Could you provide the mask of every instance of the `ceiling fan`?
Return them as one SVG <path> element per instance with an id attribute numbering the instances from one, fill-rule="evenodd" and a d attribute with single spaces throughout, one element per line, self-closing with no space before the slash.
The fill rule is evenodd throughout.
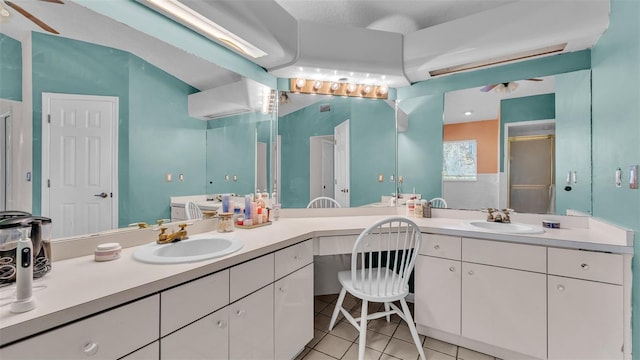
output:
<path id="1" fill-rule="evenodd" d="M 32 22 L 37 25 L 44 30 L 51 33 L 56 34 L 60 33 L 22 7 L 17 4 L 13 2 L 8 0 L 4 0 L 4 4 L 19 13 Z M 0 4 L 0 16 L 7 17 L 10 15 L 9 11 Z M 58 4 L 64 4 L 63 0 L 38 0 L 40 1 Z"/>
<path id="2" fill-rule="evenodd" d="M 481 92 L 488 92 L 495 89 L 496 92 L 509 93 L 514 91 L 519 87 L 518 83 L 514 81 L 509 81 L 511 82 L 498 83 L 487 85 L 480 89 Z M 524 79 L 527 81 L 543 81 L 543 79 L 533 78 L 528 79 Z"/>

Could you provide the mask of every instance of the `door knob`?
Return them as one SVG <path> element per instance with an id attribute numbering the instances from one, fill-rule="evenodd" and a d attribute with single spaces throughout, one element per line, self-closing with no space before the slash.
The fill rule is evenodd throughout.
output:
<path id="1" fill-rule="evenodd" d="M 108 196 L 108 194 L 104 192 L 103 192 L 99 194 L 95 194 L 94 196 L 96 197 L 107 198 Z"/>

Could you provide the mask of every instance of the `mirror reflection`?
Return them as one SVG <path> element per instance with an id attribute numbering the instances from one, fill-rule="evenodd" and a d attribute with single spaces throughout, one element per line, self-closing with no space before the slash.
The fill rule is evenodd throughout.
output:
<path id="1" fill-rule="evenodd" d="M 278 135 L 280 163 L 278 191 L 283 208 L 306 208 L 313 199 L 321 196 L 333 198 L 343 207 L 380 206 L 389 206 L 392 193 L 396 192 L 395 173 L 395 111 L 393 103 L 380 100 L 310 95 L 288 93 L 279 106 L 278 115 Z"/>

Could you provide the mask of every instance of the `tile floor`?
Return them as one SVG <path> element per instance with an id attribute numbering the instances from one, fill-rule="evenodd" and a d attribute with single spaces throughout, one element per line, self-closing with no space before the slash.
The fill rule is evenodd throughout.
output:
<path id="1" fill-rule="evenodd" d="M 332 360 L 339 359 L 343 360 L 358 359 L 358 342 L 359 332 L 340 314 L 339 321 L 331 332 L 327 332 L 330 320 L 337 299 L 337 295 L 317 295 L 314 300 L 315 321 L 314 326 L 315 337 L 308 344 L 295 360 Z M 384 318 L 373 320 L 368 323 L 368 328 L 365 358 L 369 360 L 389 360 L 406 359 L 415 360 L 419 359 L 419 355 L 411 336 L 407 324 L 394 314 L 389 324 Z M 495 360 L 494 357 L 420 335 L 425 354 L 427 360 Z M 354 317 L 359 317 L 361 302 L 347 293 L 344 303 L 344 307 L 351 310 Z M 383 304 L 370 304 L 369 312 L 377 311 Z M 408 303 L 409 307 L 413 310 L 412 304 Z"/>

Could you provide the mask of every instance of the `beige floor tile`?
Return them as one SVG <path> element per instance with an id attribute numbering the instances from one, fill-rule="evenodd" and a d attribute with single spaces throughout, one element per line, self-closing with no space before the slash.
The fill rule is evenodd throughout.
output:
<path id="1" fill-rule="evenodd" d="M 359 330 L 354 327 L 354 326 L 347 322 L 339 322 L 330 333 L 331 334 L 342 338 L 351 342 L 353 342 L 359 335 Z"/>
<path id="2" fill-rule="evenodd" d="M 315 298 L 321 301 L 328 303 L 332 303 L 337 300 L 339 294 L 329 294 L 327 295 L 321 295 L 315 296 Z"/>
<path id="3" fill-rule="evenodd" d="M 368 329 L 372 330 L 385 335 L 392 336 L 398 326 L 398 323 L 392 321 L 387 323 L 386 318 L 381 318 L 379 319 L 370 320 L 367 325 Z"/>
<path id="4" fill-rule="evenodd" d="M 399 359 L 390 355 L 386 354 L 383 353 L 380 358 L 379 360 L 397 360 Z"/>
<path id="5" fill-rule="evenodd" d="M 327 333 L 317 329 L 314 329 L 314 338 L 305 346 L 312 348 L 318 343 L 322 340 L 322 339 Z"/>
<path id="6" fill-rule="evenodd" d="M 342 360 L 357 360 L 359 353 L 358 354 L 359 348 L 358 344 L 354 343 L 348 350 L 346 354 L 343 356 Z M 381 352 L 365 347 L 365 360 L 378 360 L 382 354 Z"/>
<path id="7" fill-rule="evenodd" d="M 452 344 L 435 339 L 427 337 L 422 345 L 426 348 L 434 350 L 455 357 L 457 356 L 457 346 Z"/>
<path id="8" fill-rule="evenodd" d="M 414 343 L 414 341 L 411 335 L 411 333 L 407 324 L 403 322 L 399 324 L 394 334 L 393 335 L 394 338 L 397 338 L 403 340 L 407 342 Z M 419 334 L 420 343 L 422 344 L 424 342 L 425 336 Z"/>
<path id="9" fill-rule="evenodd" d="M 295 358 L 295 360 L 300 360 L 304 358 L 309 352 L 312 349 L 308 347 L 305 347 Z"/>
<path id="10" fill-rule="evenodd" d="M 314 313 L 316 313 L 316 314 L 320 312 L 331 304 L 328 303 L 320 300 L 319 301 L 317 297 L 314 300 Z"/>
<path id="11" fill-rule="evenodd" d="M 369 330 L 368 329 L 366 337 L 366 347 L 368 347 L 381 352 L 385 349 L 391 338 L 390 336 L 385 335 Z M 354 342 L 359 344 L 359 338 Z"/>
<path id="12" fill-rule="evenodd" d="M 495 358 L 489 355 L 488 355 L 468 349 L 461 347 L 458 349 L 458 353 L 457 358 L 460 360 L 494 360 Z"/>
<path id="13" fill-rule="evenodd" d="M 326 307 L 321 311 L 319 312 L 322 314 L 331 317 L 332 315 L 336 305 L 334 304 L 330 304 L 330 305 Z M 339 315 L 338 320 L 340 320 L 342 316 L 340 312 Z"/>
<path id="14" fill-rule="evenodd" d="M 349 348 L 353 342 L 348 341 L 336 336 L 328 334 L 313 348 L 315 349 L 336 358 L 340 359 L 346 352 Z"/>
<path id="15" fill-rule="evenodd" d="M 426 360 L 455 360 L 457 359 L 453 356 L 448 355 L 440 352 L 425 348 L 424 350 L 425 354 Z"/>
<path id="16" fill-rule="evenodd" d="M 315 316 L 314 321 L 314 328 L 325 332 L 328 332 L 330 321 L 330 317 L 320 314 L 319 314 Z"/>
<path id="17" fill-rule="evenodd" d="M 336 359 L 332 357 L 323 353 L 312 349 L 307 354 L 304 358 L 304 360 L 334 360 Z"/>
<path id="18" fill-rule="evenodd" d="M 392 338 L 387 346 L 383 352 L 404 360 L 414 360 L 418 359 L 419 353 L 417 348 L 415 344 L 406 342 L 402 340 L 396 338 Z"/>

